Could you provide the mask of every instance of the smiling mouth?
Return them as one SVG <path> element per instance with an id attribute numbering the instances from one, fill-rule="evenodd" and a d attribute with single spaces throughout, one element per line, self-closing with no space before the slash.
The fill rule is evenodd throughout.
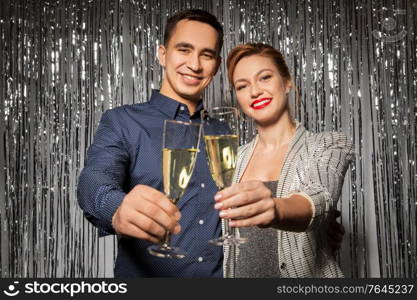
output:
<path id="1" fill-rule="evenodd" d="M 185 83 L 193 85 L 200 83 L 203 78 L 203 77 L 180 73 Z"/>
<path id="2" fill-rule="evenodd" d="M 263 99 L 254 100 L 250 106 L 254 109 L 261 109 L 265 107 L 271 103 L 272 99 L 273 98 L 261 98 Z"/>

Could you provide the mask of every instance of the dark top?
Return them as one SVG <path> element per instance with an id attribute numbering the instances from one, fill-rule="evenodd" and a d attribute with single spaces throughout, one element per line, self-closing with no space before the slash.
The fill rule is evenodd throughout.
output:
<path id="1" fill-rule="evenodd" d="M 111 223 L 112 216 L 128 192 L 138 184 L 148 185 L 162 192 L 163 188 L 161 161 L 163 120 L 172 119 L 199 123 L 202 104 L 198 106 L 196 113 L 190 116 L 187 106 L 154 91 L 149 102 L 124 106 L 106 111 L 103 115 L 92 144 L 89 149 L 85 167 L 81 173 L 78 186 L 78 199 L 87 219 L 99 228 L 100 236 L 114 233 Z M 118 252 L 115 268 L 115 277 L 222 277 L 222 248 L 209 245 L 208 240 L 220 236 L 221 225 L 218 213 L 214 208 L 214 195 L 217 189 L 211 177 L 206 160 L 204 141 L 202 140 L 194 172 L 184 196 L 177 203 L 182 215 L 180 223 L 182 229 L 180 234 L 172 236 L 172 245 L 180 247 L 189 254 L 183 259 L 170 259 L 154 257 L 146 252 L 150 242 L 141 239 L 118 237 Z"/>
<path id="2" fill-rule="evenodd" d="M 252 277 L 247 274 L 257 274 L 258 277 L 265 278 L 277 277 L 279 273 L 279 266 L 276 254 L 278 248 L 277 229 L 271 228 L 260 228 L 257 226 L 243 227 L 239 229 L 240 237 L 247 237 L 247 242 L 239 246 L 239 250 L 238 260 L 236 264 L 235 278 Z M 273 197 L 276 197 L 276 193 L 278 181 L 263 182 L 272 192 Z M 258 257 L 255 261 L 253 257 Z"/>

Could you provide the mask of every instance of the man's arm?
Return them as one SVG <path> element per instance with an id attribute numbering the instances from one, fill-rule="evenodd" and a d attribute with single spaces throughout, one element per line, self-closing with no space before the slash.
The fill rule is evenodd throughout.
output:
<path id="1" fill-rule="evenodd" d="M 127 193 L 124 189 L 124 183 L 129 171 L 129 157 L 128 144 L 124 137 L 119 122 L 120 118 L 107 112 L 102 117 L 93 142 L 89 149 L 85 167 L 80 174 L 77 191 L 79 204 L 89 221 L 99 228 L 101 236 L 116 233 L 148 240 L 153 242 L 157 242 L 162 239 L 167 229 L 174 233 L 179 233 L 178 219 L 180 215 L 178 209 L 164 194 L 149 186 L 138 185 Z"/>
<path id="2" fill-rule="evenodd" d="M 127 149 L 121 135 L 116 130 L 117 125 L 108 112 L 105 112 L 102 117 L 94 138 L 93 144 L 89 148 L 87 155 L 86 164 L 79 177 L 77 191 L 78 201 L 80 206 L 83 210 L 86 218 L 98 228 L 101 236 L 115 233 L 111 223 L 112 217 L 116 210 L 120 205 L 126 194 L 122 187 L 125 180 L 129 162 L 129 157 Z"/>

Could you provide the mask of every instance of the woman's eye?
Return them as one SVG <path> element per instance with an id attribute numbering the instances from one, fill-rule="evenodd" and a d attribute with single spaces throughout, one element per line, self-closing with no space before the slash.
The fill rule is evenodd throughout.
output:
<path id="1" fill-rule="evenodd" d="M 240 85 L 242 86 L 237 86 L 236 89 L 238 91 L 246 87 L 246 85 Z"/>
<path id="2" fill-rule="evenodd" d="M 272 77 L 270 76 L 272 75 L 265 75 L 261 77 L 262 80 L 266 80 Z"/>

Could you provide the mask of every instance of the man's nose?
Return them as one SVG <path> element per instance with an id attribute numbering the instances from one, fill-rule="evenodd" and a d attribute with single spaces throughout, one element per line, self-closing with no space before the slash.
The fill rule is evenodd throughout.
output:
<path id="1" fill-rule="evenodd" d="M 201 71 L 201 67 L 200 58 L 198 54 L 196 52 L 194 55 L 194 53 L 190 55 L 187 62 L 187 67 L 193 71 L 193 72 L 197 72 L 196 73 Z"/>

